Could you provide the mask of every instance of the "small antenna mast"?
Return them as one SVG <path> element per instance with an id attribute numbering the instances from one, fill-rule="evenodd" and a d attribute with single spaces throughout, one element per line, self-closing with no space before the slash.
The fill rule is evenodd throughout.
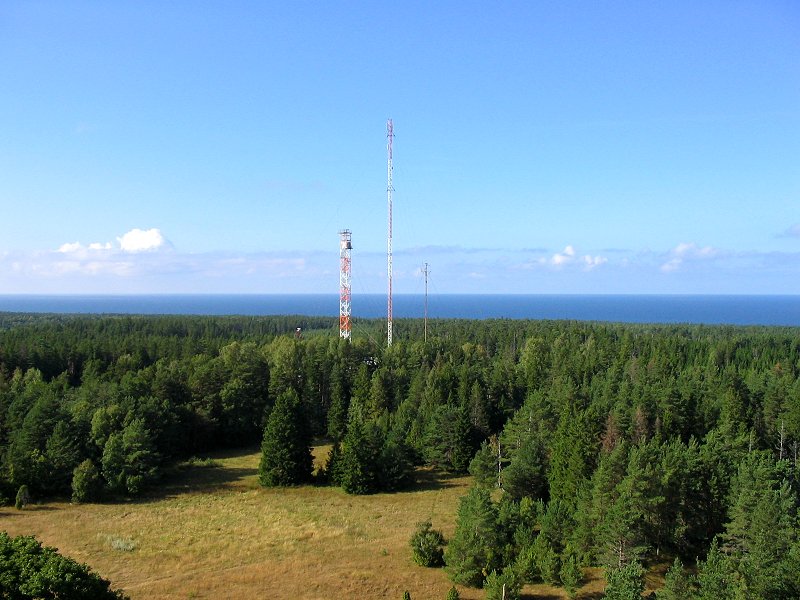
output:
<path id="1" fill-rule="evenodd" d="M 388 155 L 387 174 L 388 182 L 387 189 L 388 211 L 388 229 L 387 252 L 388 295 L 387 308 L 387 345 L 392 346 L 393 321 L 392 292 L 392 195 L 394 190 L 392 180 L 393 171 L 392 158 L 393 124 L 392 119 L 388 119 L 387 124 L 387 134 L 388 142 L 387 147 Z"/>

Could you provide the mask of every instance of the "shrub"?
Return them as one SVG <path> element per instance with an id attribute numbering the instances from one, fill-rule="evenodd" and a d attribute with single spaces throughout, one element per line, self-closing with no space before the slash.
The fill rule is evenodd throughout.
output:
<path id="1" fill-rule="evenodd" d="M 25 506 L 31 502 L 31 499 L 28 486 L 23 483 L 18 490 L 16 497 L 15 504 L 15 508 L 18 510 L 22 510 Z"/>
<path id="2" fill-rule="evenodd" d="M 77 503 L 88 502 L 92 502 L 99 499 L 102 488 L 102 479 L 98 470 L 94 464 L 90 459 L 86 459 L 77 466 L 73 471 L 72 486 L 72 500 Z"/>
<path id="3" fill-rule="evenodd" d="M 425 567 L 439 567 L 443 565 L 443 546 L 445 542 L 443 535 L 438 530 L 432 529 L 432 525 L 430 521 L 426 521 L 418 524 L 415 532 L 410 539 L 410 545 L 412 549 L 414 562 Z"/>
<path id="4" fill-rule="evenodd" d="M 448 592 L 447 597 L 446 595 L 446 600 L 460 600 L 460 596 L 458 591 L 456 587 L 452 586 Z"/>
<path id="5" fill-rule="evenodd" d="M 91 571 L 89 567 L 61 555 L 53 548 L 43 546 L 31 536 L 21 536 L 13 538 L 4 532 L 0 533 L 0 598 L 12 598 L 16 600 L 61 598 L 73 600 L 122 600 L 127 599 L 121 591 L 112 590 L 109 582 Z"/>

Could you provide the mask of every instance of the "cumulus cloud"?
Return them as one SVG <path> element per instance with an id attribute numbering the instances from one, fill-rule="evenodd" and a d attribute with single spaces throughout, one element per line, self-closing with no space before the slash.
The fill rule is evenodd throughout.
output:
<path id="1" fill-rule="evenodd" d="M 567 245 L 561 253 L 557 253 L 552 256 L 550 260 L 551 264 L 555 266 L 561 266 L 566 264 L 572 262 L 575 256 L 575 251 L 572 245 Z"/>
<path id="2" fill-rule="evenodd" d="M 694 243 L 682 243 L 679 244 L 668 253 L 668 258 L 660 267 L 661 271 L 667 273 L 677 271 L 682 265 L 688 261 L 694 261 L 708 259 L 716 257 L 720 251 L 710 246 L 701 247 Z"/>
<path id="3" fill-rule="evenodd" d="M 85 255 L 89 252 L 107 251 L 112 249 L 112 245 L 110 242 L 104 243 L 95 242 L 91 243 L 87 246 L 83 246 L 80 242 L 63 243 L 56 251 L 63 254 L 78 254 Z"/>
<path id="4" fill-rule="evenodd" d="M 117 239 L 122 251 L 130 253 L 149 252 L 155 251 L 169 246 L 169 243 L 158 228 L 153 228 L 146 230 L 136 228 L 129 231 Z"/>
<path id="5" fill-rule="evenodd" d="M 607 258 L 600 256 L 596 256 L 584 255 L 582 259 L 586 270 L 591 270 L 608 262 Z"/>
<path id="6" fill-rule="evenodd" d="M 72 253 L 77 252 L 83 249 L 83 245 L 78 242 L 71 243 L 64 243 L 58 248 L 57 252 L 62 253 Z"/>
<path id="7" fill-rule="evenodd" d="M 608 262 L 608 258 L 598 255 L 593 256 L 588 254 L 579 257 L 573 245 L 567 245 L 562 252 L 554 254 L 550 257 L 549 264 L 557 268 L 572 264 L 582 266 L 584 270 L 589 271 L 594 269 Z M 540 265 L 544 262 L 540 260 Z"/>

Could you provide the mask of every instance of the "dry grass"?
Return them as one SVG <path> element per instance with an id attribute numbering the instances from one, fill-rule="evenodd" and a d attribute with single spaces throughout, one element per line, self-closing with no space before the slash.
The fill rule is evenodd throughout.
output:
<path id="1" fill-rule="evenodd" d="M 58 502 L 32 506 L 23 511 L 0 507 L 0 528 L 13 535 L 30 534 L 80 562 L 84 562 L 135 599 L 220 598 L 318 598 L 328 600 L 343 598 L 401 598 L 405 589 L 416 599 L 443 599 L 451 585 L 442 569 L 419 568 L 411 561 L 408 541 L 418 521 L 429 520 L 447 536 L 452 535 L 459 497 L 466 492 L 470 478 L 447 478 L 424 470 L 419 472 L 419 483 L 411 492 L 350 497 L 337 488 L 309 487 L 282 489 L 262 489 L 257 483 L 258 452 L 216 456 L 213 465 L 190 468 L 177 472 L 159 496 L 117 504 L 79 505 Z M 525 591 L 528 598 L 567 598 L 561 590 L 544 586 L 528 586 Z M 581 598 L 599 597 L 603 582 L 597 573 L 592 573 Z M 483 598 L 481 590 L 459 589 L 463 599 Z"/>

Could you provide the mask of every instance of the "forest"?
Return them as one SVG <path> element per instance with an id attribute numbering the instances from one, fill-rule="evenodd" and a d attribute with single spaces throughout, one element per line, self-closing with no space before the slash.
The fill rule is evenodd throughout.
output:
<path id="1" fill-rule="evenodd" d="M 352 342 L 338 338 L 338 321 L 332 318 L 30 315 L 0 314 L 0 501 L 11 505 L 64 496 L 76 502 L 120 501 L 159 486 L 174 463 L 221 449 L 261 446 L 260 482 L 263 486 L 335 485 L 352 494 L 390 492 L 414 485 L 416 468 L 424 465 L 444 473 L 471 473 L 474 484 L 457 510 L 455 534 L 447 541 L 431 523 L 420 523 L 410 542 L 415 562 L 427 567 L 443 566 L 453 584 L 486 588 L 486 598 L 518 598 L 525 582 L 543 581 L 560 586 L 573 598 L 587 566 L 606 568 L 606 598 L 638 598 L 644 589 L 644 574 L 656 564 L 671 563 L 657 598 L 800 598 L 800 529 L 798 522 L 800 429 L 800 332 L 797 328 L 618 324 L 559 321 L 481 320 L 431 320 L 426 342 L 421 320 L 396 320 L 393 345 L 386 347 L 381 321 L 359 321 Z M 326 467 L 313 471 L 310 447 L 321 440 L 333 445 Z"/>

